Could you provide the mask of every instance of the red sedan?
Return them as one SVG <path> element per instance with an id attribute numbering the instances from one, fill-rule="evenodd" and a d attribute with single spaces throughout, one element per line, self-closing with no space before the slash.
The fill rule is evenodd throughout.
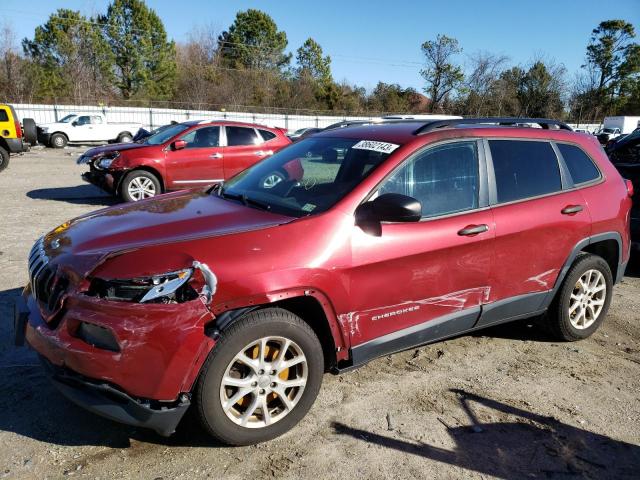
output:
<path id="1" fill-rule="evenodd" d="M 93 148 L 84 153 L 78 160 L 78 164 L 89 164 L 91 170 L 83 174 L 83 179 L 127 201 L 138 201 L 168 191 L 222 182 L 291 143 L 285 134 L 287 130 L 245 123 L 222 121 L 192 121 L 169 126 L 160 130 L 140 143 L 115 144 Z"/>

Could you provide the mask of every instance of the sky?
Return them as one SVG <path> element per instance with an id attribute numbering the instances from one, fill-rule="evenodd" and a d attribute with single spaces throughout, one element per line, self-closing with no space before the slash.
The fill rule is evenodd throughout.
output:
<path id="1" fill-rule="evenodd" d="M 640 0 L 618 0 L 611 2 L 604 0 L 542 0 L 530 1 L 508 0 L 439 0 L 368 0 L 277 1 L 213 0 L 148 0 L 147 4 L 156 10 L 163 21 L 169 36 L 178 42 L 186 41 L 194 27 L 209 27 L 221 33 L 233 22 L 237 11 L 256 8 L 266 11 L 287 34 L 289 43 L 288 50 L 294 52 L 309 37 L 313 37 L 332 58 L 332 70 L 335 81 L 345 80 L 371 90 L 380 81 L 423 90 L 424 82 L 420 74 L 423 58 L 420 47 L 423 42 L 442 34 L 456 38 L 464 50 L 457 60 L 463 65 L 469 63 L 469 56 L 481 50 L 508 56 L 512 64 L 524 65 L 539 56 L 565 65 L 570 80 L 584 62 L 585 52 L 591 32 L 603 19 L 620 18 L 633 24 L 640 39 Z M 4 21 L 12 25 L 19 39 L 32 36 L 36 26 L 45 22 L 50 13 L 62 7 L 79 10 L 86 15 L 105 13 L 109 0 L 1 0 L 0 5 L 0 24 Z"/>

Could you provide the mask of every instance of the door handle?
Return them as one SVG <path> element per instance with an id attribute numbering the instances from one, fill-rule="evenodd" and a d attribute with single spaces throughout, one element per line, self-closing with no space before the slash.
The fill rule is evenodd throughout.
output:
<path id="1" fill-rule="evenodd" d="M 220 153 L 214 153 L 209 156 L 209 158 L 214 159 L 218 159 L 223 158 L 223 155 Z"/>
<path id="2" fill-rule="evenodd" d="M 260 150 L 261 151 L 255 151 L 254 154 L 258 156 L 262 156 L 271 155 L 273 154 L 273 151 L 271 150 L 264 151 Z"/>
<path id="3" fill-rule="evenodd" d="M 570 215 L 578 213 L 582 211 L 584 207 L 581 205 L 571 205 L 567 206 L 561 210 L 561 213 L 565 215 Z"/>
<path id="4" fill-rule="evenodd" d="M 489 229 L 488 225 L 484 224 L 478 225 L 470 225 L 458 231 L 458 235 L 463 236 L 472 236 L 488 231 Z"/>

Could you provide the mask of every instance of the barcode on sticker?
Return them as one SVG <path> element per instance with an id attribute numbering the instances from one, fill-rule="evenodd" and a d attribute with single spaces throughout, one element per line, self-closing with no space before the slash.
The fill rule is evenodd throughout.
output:
<path id="1" fill-rule="evenodd" d="M 396 144 L 376 141 L 366 140 L 362 140 L 355 144 L 352 148 L 355 149 L 369 150 L 378 152 L 383 153 L 391 153 L 400 146 Z"/>

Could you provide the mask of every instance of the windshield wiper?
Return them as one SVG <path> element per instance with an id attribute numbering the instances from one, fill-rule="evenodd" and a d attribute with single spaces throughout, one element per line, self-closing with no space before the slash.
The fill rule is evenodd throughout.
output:
<path id="1" fill-rule="evenodd" d="M 271 210 L 271 205 L 267 203 L 252 199 L 248 197 L 244 194 L 235 194 L 226 192 L 223 188 L 219 190 L 219 196 L 233 200 L 237 200 L 241 201 L 243 205 L 248 206 L 252 206 L 257 207 L 264 210 Z"/>

